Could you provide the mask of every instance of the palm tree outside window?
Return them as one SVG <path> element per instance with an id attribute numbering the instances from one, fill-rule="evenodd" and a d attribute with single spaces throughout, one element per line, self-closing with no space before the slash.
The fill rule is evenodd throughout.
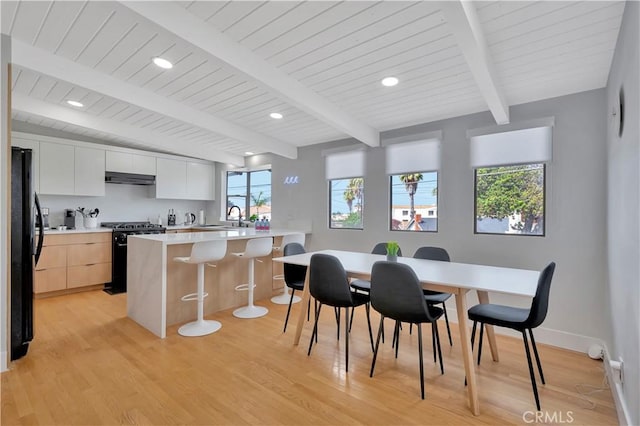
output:
<path id="1" fill-rule="evenodd" d="M 390 178 L 391 203 L 390 208 L 390 231 L 424 231 L 437 232 L 438 226 L 438 216 L 437 212 L 438 206 L 438 172 L 421 172 L 393 175 Z"/>
<path id="2" fill-rule="evenodd" d="M 355 177 L 357 178 L 329 180 L 330 192 L 330 198 L 329 202 L 330 212 L 330 220 L 329 227 L 333 229 L 363 229 L 364 191 L 364 179 L 360 177 Z"/>

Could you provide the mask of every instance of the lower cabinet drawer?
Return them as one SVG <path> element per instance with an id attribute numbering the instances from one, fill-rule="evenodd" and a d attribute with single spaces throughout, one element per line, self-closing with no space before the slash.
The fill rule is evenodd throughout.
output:
<path id="1" fill-rule="evenodd" d="M 35 271 L 34 282 L 34 293 L 36 294 L 66 289 L 67 285 L 67 270 L 66 266 L 61 268 L 53 268 Z"/>
<path id="2" fill-rule="evenodd" d="M 68 267 L 67 272 L 68 273 L 67 280 L 67 288 L 74 288 L 97 284 L 101 284 L 110 282 L 112 278 L 112 263 L 98 263 L 98 264 Z"/>

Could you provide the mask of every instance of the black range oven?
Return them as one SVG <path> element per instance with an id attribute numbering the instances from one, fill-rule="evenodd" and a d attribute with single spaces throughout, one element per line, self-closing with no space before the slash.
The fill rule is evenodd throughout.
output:
<path id="1" fill-rule="evenodd" d="M 156 234 L 165 233 L 167 229 L 162 226 L 148 222 L 103 222 L 101 226 L 113 229 L 112 240 L 112 282 L 105 285 L 104 291 L 110 294 L 116 294 L 126 292 L 127 286 L 127 239 L 128 235 L 137 234 Z"/>

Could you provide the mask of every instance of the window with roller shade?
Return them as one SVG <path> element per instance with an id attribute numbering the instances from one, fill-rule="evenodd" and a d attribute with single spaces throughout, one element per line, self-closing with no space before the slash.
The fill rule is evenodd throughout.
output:
<path id="1" fill-rule="evenodd" d="M 474 225 L 475 233 L 482 234 L 505 234 L 535 236 L 545 236 L 545 213 L 546 163 L 552 160 L 552 127 L 545 126 L 527 129 L 476 136 L 471 138 L 471 161 L 474 168 L 475 182 L 474 201 L 475 221 Z"/>
<path id="2" fill-rule="evenodd" d="M 393 231 L 437 232 L 438 226 L 438 171 L 440 164 L 440 142 L 437 138 L 390 145 L 386 147 L 386 172 L 390 177 L 390 216 L 389 229 Z"/>
<path id="3" fill-rule="evenodd" d="M 326 156 L 325 169 L 329 192 L 329 229 L 352 229 L 361 230 L 365 227 L 363 223 L 364 205 L 364 158 L 365 152 L 361 150 L 337 152 Z"/>

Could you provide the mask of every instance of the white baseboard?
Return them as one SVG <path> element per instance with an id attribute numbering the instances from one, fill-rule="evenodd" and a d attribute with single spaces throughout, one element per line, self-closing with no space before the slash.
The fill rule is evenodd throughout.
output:
<path id="1" fill-rule="evenodd" d="M 8 360 L 6 351 L 2 351 L 1 353 L 0 351 L 0 372 L 8 371 L 8 364 L 7 360 Z"/>
<path id="2" fill-rule="evenodd" d="M 615 382 L 614 375 L 610 363 L 611 360 L 609 351 L 603 341 L 601 344 L 604 349 L 604 356 L 603 360 L 605 372 L 609 384 L 616 408 L 619 424 L 622 426 L 632 425 L 631 420 L 631 416 L 625 400 L 622 384 Z"/>

